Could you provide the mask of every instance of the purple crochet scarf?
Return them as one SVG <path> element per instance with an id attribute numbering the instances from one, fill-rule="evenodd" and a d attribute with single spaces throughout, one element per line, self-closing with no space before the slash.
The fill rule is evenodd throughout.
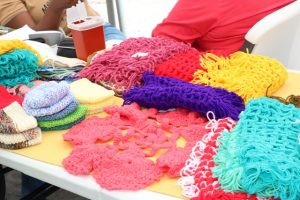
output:
<path id="1" fill-rule="evenodd" d="M 229 92 L 224 89 L 193 84 L 176 79 L 160 76 L 156 76 L 150 73 L 144 73 L 143 78 L 144 85 L 134 87 L 123 95 L 124 99 L 124 104 L 130 104 L 134 102 L 138 103 L 141 106 L 149 108 L 153 107 L 162 110 L 180 107 L 195 111 L 205 115 L 209 111 L 213 111 L 217 119 L 226 117 L 230 117 L 235 120 L 238 120 L 238 116 L 245 108 L 245 106 L 242 98 L 233 92 Z"/>
<path id="2" fill-rule="evenodd" d="M 97 56 L 90 65 L 82 70 L 79 74 L 82 78 L 86 78 L 93 82 L 99 83 L 99 82 L 103 81 L 115 84 L 116 88 L 125 88 L 125 90 L 131 88 L 140 81 L 144 72 L 154 72 L 154 67 L 166 60 L 171 56 L 181 52 L 185 52 L 191 49 L 191 45 L 166 38 L 145 38 L 142 37 L 138 38 L 130 38 L 124 41 L 119 45 L 113 47 L 113 49 L 105 52 Z"/>

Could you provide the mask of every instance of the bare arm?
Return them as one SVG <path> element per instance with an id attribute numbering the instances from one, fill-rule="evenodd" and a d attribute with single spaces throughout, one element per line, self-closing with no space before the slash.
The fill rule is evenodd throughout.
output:
<path id="1" fill-rule="evenodd" d="M 29 12 L 24 12 L 19 14 L 11 20 L 6 24 L 8 27 L 15 28 L 19 28 L 25 25 L 26 24 L 32 28 L 33 29 L 38 31 L 43 30 L 58 30 L 62 15 L 65 9 L 70 7 L 76 4 L 78 0 L 52 0 L 46 12 L 41 21 L 35 23 L 32 17 Z"/>

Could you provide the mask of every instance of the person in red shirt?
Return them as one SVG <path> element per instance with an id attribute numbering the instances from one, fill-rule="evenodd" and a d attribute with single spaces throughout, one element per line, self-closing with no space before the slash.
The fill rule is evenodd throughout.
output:
<path id="1" fill-rule="evenodd" d="M 266 16 L 275 11 L 295 1 L 293 0 L 178 0 L 178 1 L 163 22 L 157 25 L 152 32 L 152 37 L 160 36 L 173 38 L 190 44 L 197 49 L 201 51 L 213 50 L 222 52 L 225 54 L 229 54 L 240 50 L 244 43 L 244 38 L 246 34 L 254 24 Z"/>

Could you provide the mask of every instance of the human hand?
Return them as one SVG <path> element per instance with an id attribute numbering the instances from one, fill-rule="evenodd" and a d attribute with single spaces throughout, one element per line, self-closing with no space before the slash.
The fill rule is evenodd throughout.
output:
<path id="1" fill-rule="evenodd" d="M 76 5 L 80 0 L 52 0 L 50 4 L 51 7 L 53 7 L 53 9 L 60 11 L 71 7 Z"/>

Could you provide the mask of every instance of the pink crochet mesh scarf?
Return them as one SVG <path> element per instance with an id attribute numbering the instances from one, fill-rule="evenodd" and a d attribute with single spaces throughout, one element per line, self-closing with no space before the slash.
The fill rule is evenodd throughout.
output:
<path id="1" fill-rule="evenodd" d="M 141 37 L 139 38 L 129 38 L 118 45 L 113 47 L 113 49 L 105 52 L 97 56 L 90 65 L 85 68 L 80 72 L 80 76 L 87 78 L 91 81 L 98 83 L 103 82 L 107 85 L 114 85 L 112 87 L 120 93 L 120 88 L 125 90 L 140 82 L 143 72 L 153 72 L 155 66 L 161 63 L 177 53 L 187 51 L 191 49 L 190 45 L 170 39 L 164 38 L 147 38 Z"/>
<path id="2" fill-rule="evenodd" d="M 207 123 L 207 119 L 195 112 L 191 112 L 184 109 L 180 109 L 163 112 L 159 112 L 155 109 L 142 109 L 136 104 L 132 104 L 121 107 L 111 107 L 104 110 L 110 115 L 106 118 L 92 117 L 72 127 L 64 136 L 64 140 L 70 142 L 74 147 L 73 152 L 62 162 L 65 169 L 71 173 L 79 175 L 91 173 L 99 184 L 103 187 L 110 190 L 120 189 L 137 190 L 146 187 L 161 177 L 162 173 L 166 173 L 171 177 L 179 177 L 181 168 L 183 168 L 192 148 L 196 142 L 210 131 L 205 127 Z M 178 147 L 176 143 L 180 136 L 186 140 L 185 147 Z M 166 152 L 159 156 L 156 162 L 151 161 L 148 157 L 157 156 L 158 149 Z M 104 144 L 110 142 L 113 144 Z"/>

